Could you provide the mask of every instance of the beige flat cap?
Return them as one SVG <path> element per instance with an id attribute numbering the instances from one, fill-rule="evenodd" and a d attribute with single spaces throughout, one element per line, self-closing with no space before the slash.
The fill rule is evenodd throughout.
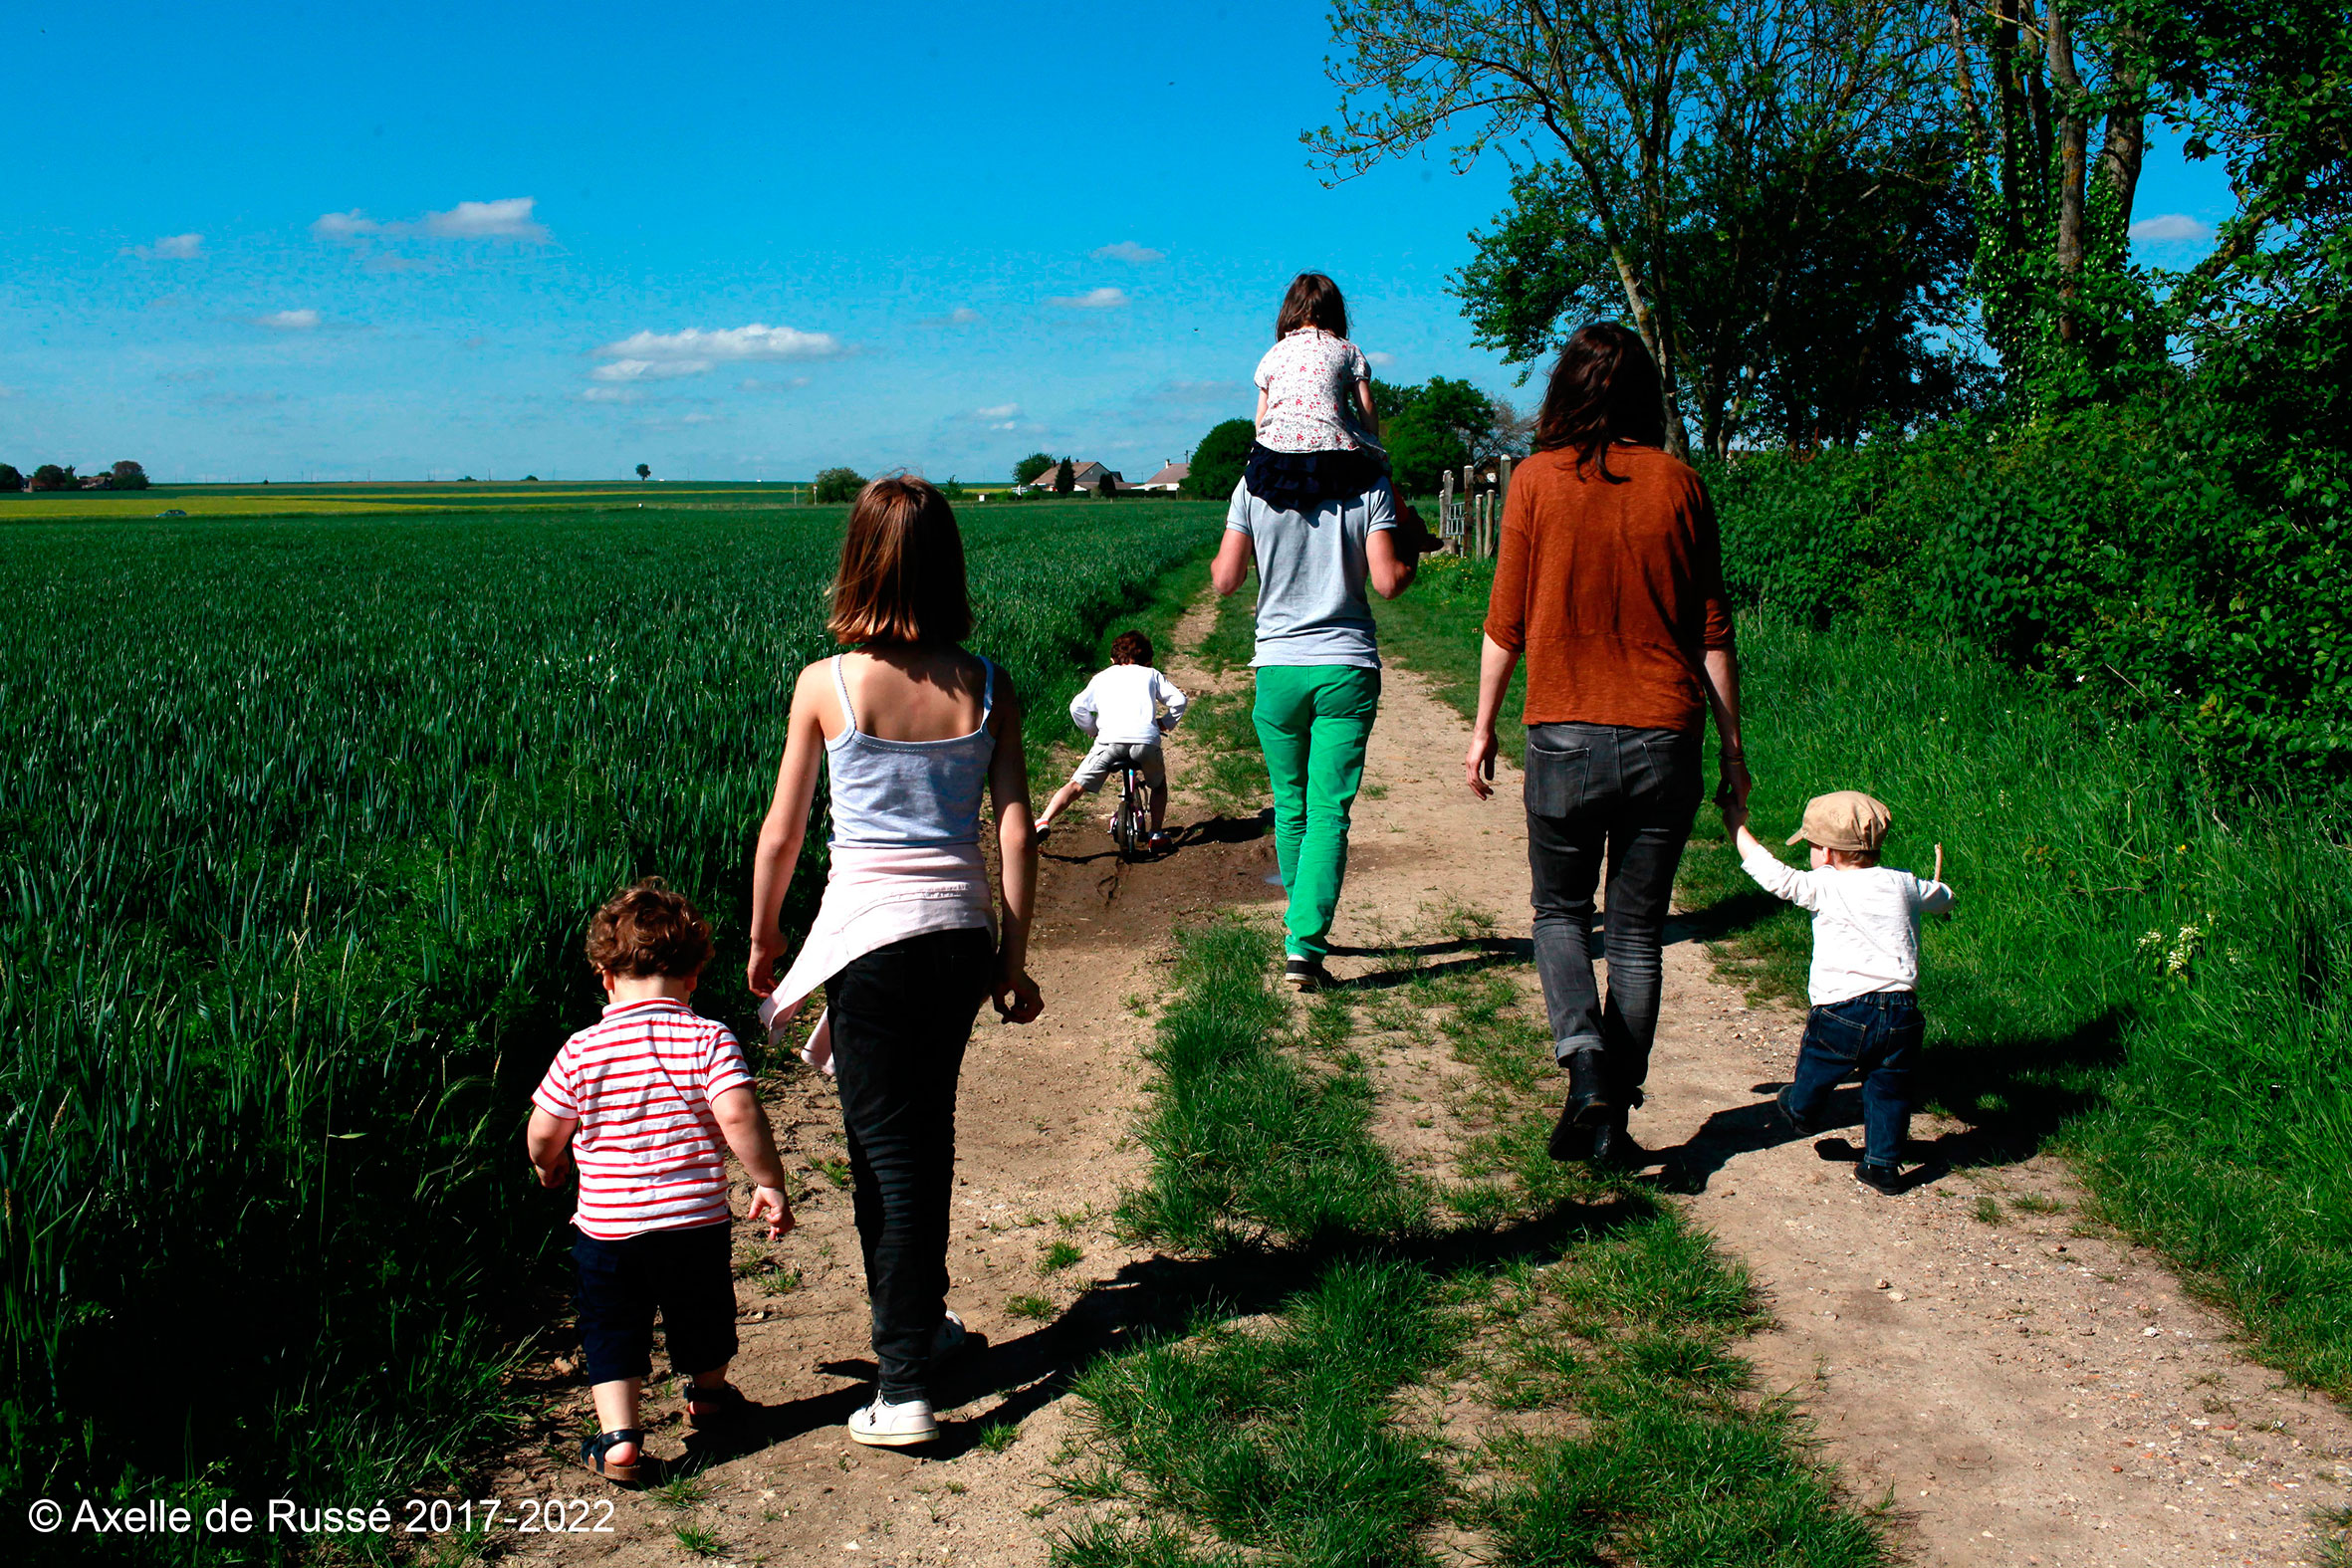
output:
<path id="1" fill-rule="evenodd" d="M 1812 798 L 1805 807 L 1801 828 L 1784 842 L 1791 845 L 1806 841 L 1822 848 L 1856 852 L 1875 852 L 1882 846 L 1891 820 L 1890 808 L 1876 798 L 1857 790 L 1838 790 Z"/>

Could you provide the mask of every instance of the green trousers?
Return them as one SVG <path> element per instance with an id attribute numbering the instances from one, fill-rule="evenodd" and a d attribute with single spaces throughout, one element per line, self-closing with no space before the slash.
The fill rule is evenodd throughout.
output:
<path id="1" fill-rule="evenodd" d="M 1257 670 L 1254 720 L 1268 767 L 1274 800 L 1277 854 L 1289 902 L 1286 920 L 1289 956 L 1321 960 L 1328 952 L 1328 936 L 1344 877 L 1351 807 L 1360 785 L 1367 741 L 1377 712 L 1381 681 L 1379 670 L 1350 666 L 1264 666 Z"/>

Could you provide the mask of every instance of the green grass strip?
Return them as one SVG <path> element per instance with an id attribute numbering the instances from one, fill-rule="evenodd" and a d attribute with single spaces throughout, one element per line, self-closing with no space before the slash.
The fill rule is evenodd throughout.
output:
<path id="1" fill-rule="evenodd" d="M 1162 1015 L 1146 1059 L 1159 1070 L 1153 1100 L 1140 1134 L 1153 1159 L 1150 1184 L 1125 1200 L 1121 1217 L 1137 1236 L 1212 1251 L 1258 1243 L 1328 1246 L 1416 1232 L 1427 1225 L 1427 1199 L 1368 1134 L 1372 1089 L 1359 1063 L 1343 1055 L 1311 1062 L 1294 1050 L 1289 1008 L 1270 984 L 1276 947 L 1270 934 L 1234 920 L 1202 927 L 1182 937 L 1175 978 L 1179 994 Z"/>
<path id="2" fill-rule="evenodd" d="M 1432 1275 L 1408 1262 L 1355 1259 L 1333 1263 L 1263 1332 L 1209 1323 L 1191 1337 L 1097 1364 L 1075 1385 L 1110 1461 L 1094 1480 L 1066 1486 L 1077 1495 L 1124 1496 L 1159 1515 L 1158 1520 L 1094 1519 L 1058 1543 L 1054 1560 L 1070 1568 L 1232 1560 L 1192 1555 L 1166 1521 L 1177 1517 L 1225 1542 L 1257 1549 L 1255 1561 L 1347 1568 L 1368 1564 L 1410 1565 L 1430 1560 L 1417 1537 L 1450 1499 L 1435 1440 L 1406 1433 L 1393 1422 L 1392 1396 L 1445 1358 L 1461 1334 L 1460 1314 L 1447 1311 Z"/>

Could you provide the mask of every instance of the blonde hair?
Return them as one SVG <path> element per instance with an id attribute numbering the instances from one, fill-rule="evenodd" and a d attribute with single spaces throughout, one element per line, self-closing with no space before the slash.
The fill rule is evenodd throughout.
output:
<path id="1" fill-rule="evenodd" d="M 860 492 L 849 516 L 826 629 L 841 644 L 941 642 L 958 643 L 970 633 L 972 621 L 963 545 L 952 510 L 938 489 L 918 477 L 896 476 L 871 480 Z"/>

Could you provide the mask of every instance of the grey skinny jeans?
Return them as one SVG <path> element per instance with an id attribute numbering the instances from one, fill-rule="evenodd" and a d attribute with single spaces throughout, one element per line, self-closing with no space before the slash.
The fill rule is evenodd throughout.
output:
<path id="1" fill-rule="evenodd" d="M 1680 859 L 1703 791 L 1702 731 L 1682 732 L 1580 724 L 1545 724 L 1529 728 L 1525 780 L 1533 911 L 1533 945 L 1557 1060 L 1563 1065 L 1576 1051 L 1599 1050 L 1610 1093 L 1619 1105 L 1638 1104 L 1648 1065 L 1660 1004 L 1662 932 Z M 1609 987 L 1604 1007 L 1595 978 L 1590 937 L 1604 853 L 1608 864 L 1604 935 Z"/>

